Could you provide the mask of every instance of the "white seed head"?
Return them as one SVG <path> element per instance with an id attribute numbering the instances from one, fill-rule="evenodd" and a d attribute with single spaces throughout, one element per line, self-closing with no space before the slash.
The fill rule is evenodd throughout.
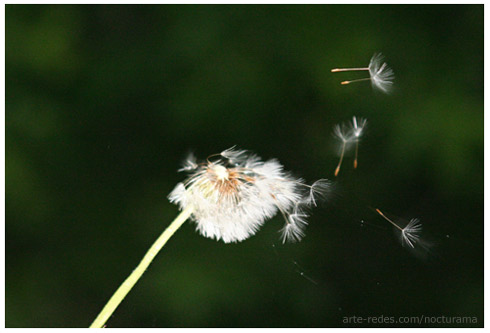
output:
<path id="1" fill-rule="evenodd" d="M 229 173 L 227 169 L 223 166 L 219 164 L 215 164 L 210 166 L 210 169 L 215 173 L 217 180 L 223 182 L 228 180 L 229 178 Z"/>
<path id="2" fill-rule="evenodd" d="M 230 148 L 217 155 L 216 161 L 209 161 L 198 164 L 194 161 L 186 161 L 185 165 L 197 166 L 192 169 L 185 167 L 181 170 L 190 171 L 190 175 L 183 183 L 179 183 L 169 195 L 169 201 L 178 204 L 181 210 L 192 205 L 193 210 L 192 219 L 196 222 L 199 233 L 206 237 L 224 241 L 225 243 L 242 241 L 255 234 L 264 222 L 275 215 L 280 211 L 286 221 L 285 226 L 282 230 L 283 241 L 299 241 L 304 235 L 304 228 L 307 224 L 304 209 L 317 204 L 317 202 L 329 188 L 327 180 L 319 180 L 311 186 L 304 184 L 302 180 L 293 177 L 284 171 L 282 166 L 277 160 L 261 161 L 258 157 L 241 150 Z"/>
<path id="3" fill-rule="evenodd" d="M 370 61 L 369 66 L 369 71 L 371 80 L 373 87 L 377 88 L 386 93 L 390 93 L 393 87 L 393 82 L 395 78 L 394 73 L 392 69 L 388 67 L 386 62 L 384 62 L 384 56 L 380 53 L 374 54 Z"/>

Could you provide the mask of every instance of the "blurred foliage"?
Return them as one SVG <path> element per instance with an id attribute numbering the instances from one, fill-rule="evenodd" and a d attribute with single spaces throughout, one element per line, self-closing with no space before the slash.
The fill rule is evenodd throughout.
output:
<path id="1" fill-rule="evenodd" d="M 184 176 L 175 172 L 189 150 L 202 158 L 234 145 L 251 150 L 264 158 L 277 158 L 290 170 L 309 181 L 324 177 L 332 178 L 337 159 L 331 127 L 356 115 L 369 118 L 368 132 L 361 145 L 358 170 L 352 170 L 352 159 L 347 157 L 329 201 L 314 212 L 302 243 L 282 245 L 279 241 L 280 216 L 268 221 L 257 235 L 239 244 L 227 245 L 199 236 L 189 222 L 179 230 L 108 322 L 108 327 L 343 327 L 343 316 L 432 316 L 478 316 L 478 326 L 483 326 L 483 6 L 317 5 L 306 6 L 176 5 L 140 6 L 6 5 L 6 327 L 86 327 L 178 211 L 165 197 Z M 358 73 L 330 73 L 330 68 L 366 66 L 373 53 L 382 51 L 397 76 L 395 93 L 389 96 L 377 92 L 366 82 L 342 86 L 338 82 L 357 77 Z M 371 209 L 379 207 L 392 216 L 420 218 L 433 247 L 422 259 L 400 246 L 387 223 Z"/>

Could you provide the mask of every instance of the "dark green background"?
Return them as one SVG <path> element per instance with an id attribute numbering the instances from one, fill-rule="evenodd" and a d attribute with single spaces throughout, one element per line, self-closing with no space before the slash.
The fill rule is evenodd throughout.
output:
<path id="1" fill-rule="evenodd" d="M 190 223 L 177 232 L 108 322 L 108 327 L 295 327 L 370 326 L 343 323 L 343 316 L 476 316 L 483 327 L 483 6 L 167 6 L 6 6 L 6 327 L 87 327 L 148 248 L 179 211 L 165 197 L 184 176 L 175 172 L 189 150 L 202 158 L 234 145 L 254 152 L 266 159 L 275 157 L 296 175 L 311 181 L 324 177 L 331 179 L 338 159 L 331 128 L 355 115 L 368 118 L 370 124 L 361 145 L 358 170 L 352 168 L 352 155 L 348 155 L 328 202 L 314 211 L 302 243 L 281 245 L 278 232 L 283 223 L 279 215 L 266 223 L 256 235 L 242 243 L 227 245 L 199 236 Z M 331 73 L 330 68 L 366 66 L 373 53 L 382 51 L 396 75 L 396 91 L 389 96 L 373 91 L 367 81 L 342 87 L 339 81 L 363 77 L 364 73 Z M 421 219 L 431 249 L 420 257 L 400 246 L 390 225 L 371 209 L 380 208 L 393 217 Z"/>

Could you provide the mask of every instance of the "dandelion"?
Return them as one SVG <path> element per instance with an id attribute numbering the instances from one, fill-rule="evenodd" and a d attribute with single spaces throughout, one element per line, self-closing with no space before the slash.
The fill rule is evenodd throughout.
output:
<path id="1" fill-rule="evenodd" d="M 299 241 L 302 237 L 307 215 L 304 211 L 305 207 L 316 206 L 317 200 L 325 194 L 328 189 L 329 182 L 325 180 L 316 181 L 313 185 L 306 185 L 302 179 L 298 179 L 283 171 L 283 166 L 276 160 L 262 161 L 257 156 L 250 154 L 246 151 L 230 148 L 217 155 L 218 159 L 199 164 L 192 170 L 185 170 L 190 172 L 189 176 L 183 183 L 179 183 L 168 197 L 170 201 L 179 205 L 180 209 L 184 210 L 189 207 L 193 207 L 191 218 L 196 222 L 197 230 L 202 236 L 222 241 L 226 243 L 243 241 L 256 233 L 265 221 L 280 212 L 283 216 L 286 223 L 282 231 L 282 241 Z"/>
<path id="2" fill-rule="evenodd" d="M 359 141 L 363 133 L 367 123 L 367 119 L 361 118 L 357 119 L 355 115 L 352 120 L 352 123 L 347 125 L 343 124 L 337 124 L 334 128 L 334 137 L 342 143 L 340 151 L 340 156 L 338 164 L 333 175 L 337 176 L 340 170 L 344 156 L 345 152 L 350 148 L 352 144 L 355 144 L 355 155 L 353 164 L 356 169 L 359 162 L 357 162 Z"/>
<path id="3" fill-rule="evenodd" d="M 415 218 L 411 219 L 407 225 L 403 229 L 397 224 L 390 219 L 385 216 L 379 209 L 375 209 L 383 218 L 389 222 L 400 231 L 400 238 L 402 245 L 407 245 L 414 249 L 416 243 L 420 240 L 420 234 L 422 231 L 422 225 L 419 219 Z"/>
<path id="4" fill-rule="evenodd" d="M 369 71 L 370 78 L 364 78 L 346 81 L 342 81 L 341 84 L 346 85 L 355 82 L 371 80 L 372 86 L 379 89 L 385 93 L 389 93 L 393 86 L 394 77 L 394 73 L 392 69 L 388 67 L 387 63 L 384 61 L 384 57 L 381 53 L 373 54 L 368 67 L 352 68 L 340 68 L 332 69 L 331 72 L 358 71 Z"/>
<path id="5" fill-rule="evenodd" d="M 179 227 L 188 219 L 195 221 L 199 233 L 205 237 L 220 240 L 226 243 L 243 241 L 256 233 L 265 221 L 280 212 L 286 223 L 280 231 L 283 242 L 290 241 L 299 241 L 304 237 L 308 215 L 306 211 L 309 207 L 316 206 L 319 200 L 324 198 L 331 185 L 326 179 L 321 179 L 310 185 L 305 184 L 302 179 L 295 178 L 283 170 L 283 166 L 276 160 L 262 161 L 259 157 L 244 150 L 238 150 L 233 147 L 210 157 L 204 162 L 198 162 L 194 155 L 189 155 L 180 171 L 191 173 L 183 183 L 178 183 L 168 197 L 171 202 L 179 205 L 181 212 L 150 248 L 140 263 L 114 294 L 90 327 L 97 328 L 103 327 L 108 319 L 143 274 L 154 258 Z"/>

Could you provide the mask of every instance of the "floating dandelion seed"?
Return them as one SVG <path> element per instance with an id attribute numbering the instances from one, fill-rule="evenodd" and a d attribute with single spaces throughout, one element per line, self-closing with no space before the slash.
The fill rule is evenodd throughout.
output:
<path id="1" fill-rule="evenodd" d="M 304 235 L 304 229 L 307 225 L 305 208 L 317 205 L 317 200 L 325 194 L 329 187 L 329 182 L 325 180 L 320 180 L 311 185 L 304 184 L 302 179 L 297 179 L 283 171 L 283 167 L 277 160 L 261 161 L 259 157 L 248 153 L 247 151 L 230 148 L 215 156 L 215 160 L 197 164 L 194 160 L 184 162 L 186 166 L 196 166 L 192 169 L 182 168 L 191 173 L 188 179 L 178 184 L 169 196 L 170 201 L 179 205 L 182 211 L 191 206 L 193 210 L 191 217 L 196 223 L 198 232 L 205 237 L 222 240 L 226 243 L 242 241 L 255 234 L 264 222 L 275 215 L 279 211 L 285 219 L 285 226 L 281 230 L 283 242 L 288 241 L 299 241 Z"/>
<path id="2" fill-rule="evenodd" d="M 184 171 L 190 171 L 196 169 L 198 166 L 196 161 L 196 157 L 191 153 L 190 153 L 183 164 L 182 168 L 181 168 L 178 170 L 179 172 Z"/>
<path id="3" fill-rule="evenodd" d="M 385 93 L 389 93 L 393 86 L 393 82 L 395 77 L 392 69 L 388 67 L 387 63 L 384 60 L 383 54 L 379 53 L 374 55 L 371 59 L 368 67 L 352 68 L 340 68 L 332 69 L 331 72 L 358 71 L 369 71 L 370 77 L 346 81 L 342 81 L 341 84 L 346 85 L 354 82 L 365 81 L 370 80 L 373 86 L 379 89 Z"/>
<path id="4" fill-rule="evenodd" d="M 402 245 L 407 245 L 414 249 L 416 243 L 420 240 L 420 234 L 422 231 L 422 225 L 419 219 L 415 218 L 410 220 L 410 221 L 403 229 L 395 223 L 384 215 L 379 209 L 375 209 L 383 218 L 389 222 L 394 226 L 400 231 L 400 238 Z"/>
<path id="5" fill-rule="evenodd" d="M 284 218 L 285 218 L 286 222 L 284 226 L 280 231 L 282 236 L 281 238 L 284 244 L 287 241 L 300 241 L 305 235 L 304 230 L 306 227 L 308 222 L 306 220 L 308 216 L 304 211 L 302 211 L 298 205 L 295 205 L 292 213 L 287 214 L 283 214 Z"/>
<path id="6" fill-rule="evenodd" d="M 342 143 L 341 151 L 339 161 L 334 174 L 336 176 L 338 175 L 343 159 L 346 147 L 346 146 L 349 142 L 351 140 L 350 133 L 347 131 L 345 126 L 340 124 L 337 124 L 334 128 L 334 135 L 337 139 L 341 141 Z"/>
<path id="7" fill-rule="evenodd" d="M 344 156 L 345 152 L 355 143 L 355 155 L 353 164 L 356 169 L 359 162 L 357 162 L 358 150 L 359 141 L 367 124 L 367 120 L 363 118 L 359 118 L 359 119 L 354 116 L 351 124 L 346 125 L 344 124 L 337 124 L 334 128 L 334 137 L 338 139 L 341 143 L 340 156 L 338 164 L 335 170 L 334 176 L 338 176 L 340 170 Z"/>

